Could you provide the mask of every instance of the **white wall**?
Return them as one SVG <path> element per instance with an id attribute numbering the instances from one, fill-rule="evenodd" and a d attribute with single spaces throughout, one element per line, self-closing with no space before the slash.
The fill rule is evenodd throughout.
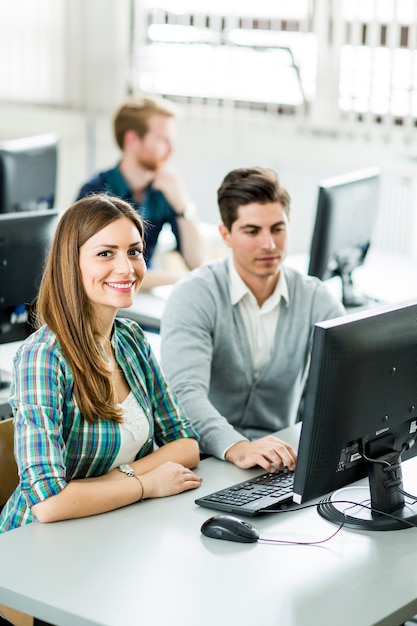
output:
<path id="1" fill-rule="evenodd" d="M 291 240 L 293 253 L 308 251 L 314 219 L 318 184 L 321 178 L 374 165 L 380 166 L 386 178 L 398 180 L 402 191 L 392 190 L 393 196 L 380 214 L 376 244 L 382 249 L 391 248 L 390 240 L 401 222 L 401 230 L 406 232 L 406 241 L 398 245 L 407 253 L 414 254 L 417 229 L 414 183 L 417 166 L 408 148 L 402 141 L 362 138 L 348 138 L 341 133 L 336 137 L 316 136 L 299 126 L 301 122 L 294 122 L 267 114 L 188 109 L 184 108 L 178 126 L 177 146 L 172 165 L 181 172 L 198 206 L 201 219 L 217 224 L 218 218 L 216 192 L 225 174 L 234 167 L 260 165 L 275 169 L 290 193 L 292 200 L 292 221 Z M 86 114 L 79 111 L 23 106 L 0 105 L 0 138 L 7 138 L 54 131 L 60 138 L 57 204 L 64 209 L 73 202 L 80 186 L 94 169 L 108 167 L 117 161 L 119 154 L 113 140 L 111 113 Z M 405 193 L 400 181 L 405 181 L 409 189 Z"/>
<path id="2" fill-rule="evenodd" d="M 379 165 L 390 182 L 377 230 L 376 242 L 382 249 L 391 247 L 390 239 L 395 240 L 394 250 L 403 247 L 404 252 L 416 255 L 417 226 L 414 185 L 416 162 L 410 157 L 417 153 L 416 140 L 408 144 L 395 135 L 395 127 L 390 132 L 390 140 L 367 128 L 354 134 L 350 125 L 331 135 L 317 134 L 301 119 L 279 117 L 271 113 L 247 112 L 240 110 L 184 107 L 173 164 L 183 175 L 199 208 L 201 219 L 214 223 L 218 221 L 216 191 L 226 173 L 232 168 L 249 165 L 262 165 L 275 169 L 292 196 L 292 252 L 308 251 L 314 218 L 318 184 L 321 178 L 373 165 Z M 94 170 L 111 166 L 118 160 L 118 153 L 113 139 L 111 118 L 114 109 L 124 96 L 127 80 L 129 0 L 66 0 L 66 85 L 68 108 L 35 106 L 0 103 L 0 139 L 54 131 L 60 138 L 57 203 L 60 208 L 65 208 L 73 202 L 81 185 Z"/>

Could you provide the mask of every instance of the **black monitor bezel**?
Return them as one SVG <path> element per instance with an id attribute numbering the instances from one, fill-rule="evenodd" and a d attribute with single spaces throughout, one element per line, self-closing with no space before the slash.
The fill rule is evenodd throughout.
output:
<path id="1" fill-rule="evenodd" d="M 56 209 L 49 209 L 41 211 L 6 213 L 0 214 L 0 344 L 24 340 L 34 329 L 32 313 L 33 303 L 37 294 L 41 279 L 47 252 L 50 245 L 61 213 Z M 19 304 L 26 305 L 28 317 L 27 321 L 11 323 L 11 314 Z M 36 228 L 39 223 L 39 232 Z"/>
<path id="2" fill-rule="evenodd" d="M 0 141 L 0 214 L 9 213 L 51 209 L 55 208 L 58 168 L 58 151 L 59 139 L 55 133 L 42 134 Z"/>
<path id="3" fill-rule="evenodd" d="M 310 247 L 308 274 L 324 280 L 340 275 L 342 282 L 342 295 L 344 306 L 351 307 L 366 304 L 367 298 L 356 292 L 353 286 L 353 271 L 364 263 L 372 241 L 379 209 L 379 199 L 381 180 L 381 170 L 377 167 L 370 167 L 321 180 L 319 185 L 315 219 Z M 374 201 L 365 203 L 363 198 L 356 204 L 349 204 L 348 198 L 363 195 L 369 185 L 373 186 Z"/>
<path id="4" fill-rule="evenodd" d="M 378 422 L 375 421 L 373 430 L 380 429 L 380 441 L 390 433 L 405 433 L 407 421 L 415 428 L 417 420 L 417 302 L 411 302 L 376 307 L 315 324 L 311 362 L 302 415 L 302 424 L 294 486 L 294 501 L 298 503 L 309 501 L 342 488 L 368 475 L 368 467 L 363 459 L 342 471 L 337 471 L 343 449 L 359 440 L 371 441 L 373 411 L 361 410 L 360 420 L 347 419 L 344 402 L 355 404 L 361 402 L 370 407 L 376 402 L 387 403 L 387 414 L 392 422 L 390 430 L 386 431 L 387 423 L 378 403 Z M 404 380 L 398 377 L 398 373 L 388 371 L 387 364 L 392 362 L 393 367 L 400 364 L 407 369 L 406 392 L 401 386 Z M 346 351 L 350 349 L 358 371 L 350 378 L 342 368 L 350 368 Z M 417 455 L 417 445 L 402 453 L 402 461 Z M 388 522 L 377 528 L 369 522 L 369 529 L 392 529 Z M 401 395 L 401 407 L 393 413 L 393 407 Z M 374 372 L 369 372 L 369 363 L 375 358 Z M 355 386 L 360 376 L 363 380 L 360 390 Z M 343 358 L 345 362 L 341 369 L 336 362 Z M 404 353 L 398 361 L 397 356 L 400 350 Z M 335 335 L 341 340 L 335 345 Z M 377 342 L 381 341 L 379 356 Z M 367 380 L 366 367 L 371 378 Z M 351 447 L 354 456 L 357 450 Z M 381 385 L 375 380 L 379 376 Z M 368 380 L 373 384 L 367 388 Z M 354 397 L 349 401 L 349 393 Z M 380 372 L 383 367 L 384 377 Z"/>

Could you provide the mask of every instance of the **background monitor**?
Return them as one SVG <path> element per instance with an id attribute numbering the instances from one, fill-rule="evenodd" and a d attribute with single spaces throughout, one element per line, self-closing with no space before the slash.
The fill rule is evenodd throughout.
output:
<path id="1" fill-rule="evenodd" d="M 0 213 L 20 211 L 28 211 L 48 209 L 54 207 L 56 189 L 58 140 L 55 134 L 46 134 L 30 137 L 16 139 L 0 142 Z"/>
<path id="2" fill-rule="evenodd" d="M 369 300 L 356 292 L 353 285 L 352 272 L 364 262 L 371 242 L 379 206 L 380 173 L 377 168 L 369 168 L 340 176 L 333 177 L 320 182 L 315 223 L 310 251 L 309 274 L 325 280 L 334 276 L 340 276 L 342 281 L 342 300 L 346 307 L 361 306 Z"/>
<path id="3" fill-rule="evenodd" d="M 332 521 L 356 528 L 378 530 L 404 528 L 403 518 L 417 522 L 417 507 L 404 505 L 401 476 L 401 461 L 417 454 L 417 446 L 413 446 L 417 428 L 417 303 L 363 310 L 315 325 L 310 369 L 304 405 L 303 419 L 294 484 L 295 501 L 300 503 L 332 492 L 368 475 L 373 514 L 367 508 L 355 515 L 348 516 L 338 510 L 329 497 L 319 508 L 319 512 Z"/>
<path id="4" fill-rule="evenodd" d="M 51 243 L 57 225 L 59 212 L 51 209 L 42 211 L 21 212 L 0 214 L 0 344 L 23 340 L 33 331 L 31 316 L 31 305 L 37 294 L 43 270 L 46 253 Z M 5 372 L 1 372 L 3 376 L 4 383 Z"/>

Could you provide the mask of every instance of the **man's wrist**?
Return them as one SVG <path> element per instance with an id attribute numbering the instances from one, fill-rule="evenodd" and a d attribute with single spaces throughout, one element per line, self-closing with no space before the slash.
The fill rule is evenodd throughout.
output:
<path id="1" fill-rule="evenodd" d="M 193 202 L 189 202 L 186 206 L 183 211 L 175 213 L 176 217 L 178 218 L 191 219 L 195 218 L 196 214 L 196 204 Z"/>
<path id="2" fill-rule="evenodd" d="M 241 439 L 228 446 L 224 452 L 223 458 L 228 461 L 230 462 L 234 462 L 234 461 L 233 448 L 236 453 L 236 447 L 238 447 L 240 443 L 241 444 L 247 443 L 249 441 L 246 439 Z M 232 454 L 229 453 L 232 452 Z"/>

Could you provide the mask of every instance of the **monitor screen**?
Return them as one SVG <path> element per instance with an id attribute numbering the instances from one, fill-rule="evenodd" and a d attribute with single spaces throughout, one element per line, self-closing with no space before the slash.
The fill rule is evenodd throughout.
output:
<path id="1" fill-rule="evenodd" d="M 310 368 L 303 410 L 303 419 L 294 484 L 295 501 L 300 503 L 340 489 L 361 478 L 368 476 L 372 513 L 366 509 L 348 519 L 331 504 L 332 495 L 318 511 L 332 521 L 345 523 L 353 527 L 380 530 L 403 528 L 403 524 L 397 520 L 412 517 L 417 521 L 417 509 L 404 504 L 404 496 L 401 492 L 401 461 L 417 454 L 417 446 L 413 446 L 417 428 L 417 303 L 409 303 L 400 305 L 363 310 L 315 325 Z"/>
<path id="2" fill-rule="evenodd" d="M 22 211 L 42 210 L 54 207 L 57 175 L 57 151 L 58 143 L 57 136 L 53 134 L 47 134 L 36 136 L 16 139 L 0 142 L 0 213 Z"/>
<path id="3" fill-rule="evenodd" d="M 33 330 L 30 316 L 31 304 L 36 297 L 42 274 L 46 253 L 52 241 L 58 219 L 59 211 L 50 209 L 45 211 L 23 212 L 0 214 L 0 344 L 24 340 Z"/>
<path id="4" fill-rule="evenodd" d="M 354 290 L 352 274 L 357 267 L 363 264 L 370 245 L 379 206 L 380 173 L 376 167 L 330 178 L 320 182 L 315 222 L 310 251 L 309 274 L 325 280 L 334 276 L 340 276 L 342 281 L 342 293 L 343 303 L 347 308 L 366 304 L 367 298 Z"/>

